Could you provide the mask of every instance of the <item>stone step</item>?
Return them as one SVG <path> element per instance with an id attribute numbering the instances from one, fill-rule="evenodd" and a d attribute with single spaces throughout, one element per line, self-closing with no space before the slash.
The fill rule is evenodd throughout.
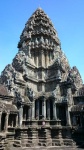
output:
<path id="1" fill-rule="evenodd" d="M 14 147 L 21 147 L 21 141 L 19 140 L 15 140 L 13 144 Z"/>
<path id="2" fill-rule="evenodd" d="M 27 143 L 26 146 L 27 147 L 31 147 L 31 143 Z"/>
<path id="3" fill-rule="evenodd" d="M 28 139 L 28 137 L 21 137 L 21 139 Z"/>
<path id="4" fill-rule="evenodd" d="M 41 146 L 52 146 L 52 142 L 50 141 L 46 142 L 48 141 L 43 142 L 45 141 L 39 141 L 38 145 Z"/>
<path id="5" fill-rule="evenodd" d="M 25 140 L 21 139 L 21 143 L 28 142 L 28 139 L 23 139 Z"/>
<path id="6" fill-rule="evenodd" d="M 17 137 L 16 140 L 21 140 L 21 137 Z"/>
<path id="7" fill-rule="evenodd" d="M 55 139 L 53 140 L 52 141 L 52 146 L 62 146 L 63 145 L 63 141 L 60 139 L 56 139 L 58 140 Z"/>
<path id="8" fill-rule="evenodd" d="M 4 147 L 0 147 L 0 150 L 4 150 Z"/>
<path id="9" fill-rule="evenodd" d="M 64 139 L 63 141 L 64 145 L 69 146 L 75 146 L 77 144 L 71 139 Z"/>
<path id="10" fill-rule="evenodd" d="M 28 143 L 32 143 L 32 140 L 28 140 Z"/>
<path id="11" fill-rule="evenodd" d="M 13 146 L 16 147 L 21 147 L 21 145 L 19 144 L 13 143 Z"/>

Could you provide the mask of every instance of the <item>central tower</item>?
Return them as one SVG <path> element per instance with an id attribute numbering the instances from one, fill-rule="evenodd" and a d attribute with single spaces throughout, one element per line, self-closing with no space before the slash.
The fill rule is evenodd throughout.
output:
<path id="1" fill-rule="evenodd" d="M 18 52 L 13 60 L 13 62 L 5 67 L 0 77 L 0 83 L 4 85 L 8 93 L 8 97 L 5 97 L 6 101 L 4 105 L 1 106 L 1 110 L 3 113 L 2 117 L 4 122 L 4 127 L 6 124 L 6 130 L 12 131 L 8 129 L 14 129 L 15 134 L 11 135 L 15 137 L 14 145 L 17 146 L 29 147 L 40 146 L 53 146 L 74 145 L 73 139 L 71 139 L 73 120 L 75 113 L 72 112 L 75 98 L 77 95 L 77 91 L 83 85 L 82 80 L 79 72 L 76 67 L 71 68 L 65 55 L 61 49 L 61 44 L 59 40 L 57 35 L 57 31 L 55 30 L 51 21 L 41 8 L 38 8 L 29 19 L 25 25 L 25 27 L 22 32 L 18 46 Z M 4 112 L 4 108 L 6 112 L 5 106 L 9 101 L 10 103 L 10 114 Z M 13 112 L 11 109 L 14 104 L 16 107 Z M 13 120 L 10 118 L 14 118 Z M 4 129 L 2 126 L 2 130 Z M 10 101 L 9 97 L 11 98 Z M 9 104 L 8 107 L 9 109 Z M 12 112 L 12 117 L 11 115 Z M 6 118 L 6 123 L 5 121 Z"/>
<path id="2" fill-rule="evenodd" d="M 51 21 L 41 8 L 38 8 L 33 14 L 30 18 L 25 25 L 25 27 L 20 37 L 20 41 L 18 45 L 19 51 L 20 53 L 23 52 L 25 53 L 25 65 L 23 75 L 24 73 L 24 79 L 27 81 L 29 81 L 28 85 L 36 91 L 40 92 L 41 91 L 43 92 L 48 91 L 47 88 L 48 87 L 52 84 L 54 83 L 55 79 L 52 78 L 53 81 L 47 81 L 50 80 L 50 76 L 52 76 L 55 74 L 50 75 L 51 69 L 51 67 L 53 60 L 59 57 L 61 52 L 60 46 L 60 42 L 57 36 L 57 33 L 53 26 Z M 50 84 L 48 83 L 51 82 Z M 53 90 L 52 88 L 51 90 Z"/>

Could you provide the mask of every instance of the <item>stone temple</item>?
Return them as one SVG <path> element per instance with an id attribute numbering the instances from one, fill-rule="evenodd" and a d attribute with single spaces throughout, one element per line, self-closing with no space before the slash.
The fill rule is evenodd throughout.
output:
<path id="1" fill-rule="evenodd" d="M 20 40 L 18 44 L 18 52 L 10 65 L 9 63 L 2 72 L 0 78 L 0 149 L 4 149 L 10 141 L 13 147 L 22 147 L 22 148 L 26 147 L 27 149 L 31 147 L 53 147 L 57 146 L 64 147 L 62 146 L 68 147 L 70 146 L 75 147 L 76 145 L 80 146 L 84 146 L 84 86 L 80 74 L 78 70 L 75 65 L 73 68 L 71 68 L 67 59 L 61 48 L 61 44 L 56 30 L 55 30 L 51 21 L 41 8 L 38 8 L 29 19 L 26 23 L 21 35 Z"/>

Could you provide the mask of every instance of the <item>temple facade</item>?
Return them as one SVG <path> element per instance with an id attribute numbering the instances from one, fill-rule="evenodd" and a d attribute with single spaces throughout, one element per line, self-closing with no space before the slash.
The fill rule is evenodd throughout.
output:
<path id="1" fill-rule="evenodd" d="M 49 18 L 41 8 L 38 8 L 32 15 L 26 23 L 21 35 L 20 40 L 18 44 L 18 52 L 14 58 L 11 64 L 8 64 L 2 72 L 0 78 L 0 133 L 1 141 L 0 146 L 2 150 L 10 140 L 13 146 L 18 147 L 41 147 L 66 146 L 70 146 L 83 145 L 84 139 L 84 129 L 83 131 L 84 125 L 84 86 L 80 74 L 78 70 L 75 65 L 72 69 L 64 53 L 61 48 L 61 44 L 56 30 L 55 30 L 51 21 Z"/>

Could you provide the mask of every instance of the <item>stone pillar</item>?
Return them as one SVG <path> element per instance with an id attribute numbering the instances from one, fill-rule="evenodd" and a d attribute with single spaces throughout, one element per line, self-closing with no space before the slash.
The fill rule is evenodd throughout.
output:
<path id="1" fill-rule="evenodd" d="M 50 102 L 51 101 L 47 100 L 47 119 L 50 120 Z"/>
<path id="2" fill-rule="evenodd" d="M 56 107 L 55 99 L 53 102 L 53 120 L 57 120 L 57 116 Z"/>
<path id="3" fill-rule="evenodd" d="M 32 120 L 35 119 L 35 100 L 32 104 Z"/>
<path id="4" fill-rule="evenodd" d="M 46 51 L 46 64 L 47 68 L 49 64 L 49 53 L 50 52 Z"/>
<path id="5" fill-rule="evenodd" d="M 36 119 L 39 120 L 39 100 L 36 100 L 36 111 L 35 109 L 36 113 Z"/>
<path id="6" fill-rule="evenodd" d="M 43 98 L 42 103 L 42 115 L 45 120 L 46 118 L 46 102 L 45 98 Z"/>
<path id="7" fill-rule="evenodd" d="M 22 111 L 24 112 L 23 117 L 24 117 L 23 120 L 26 120 L 26 110 Z M 26 108 L 25 107 L 25 109 L 26 109 Z"/>
<path id="8" fill-rule="evenodd" d="M 31 119 L 32 115 L 31 117 L 31 111 L 32 107 L 30 106 L 29 105 L 28 114 L 28 119 Z"/>
<path id="9" fill-rule="evenodd" d="M 45 50 L 45 67 L 47 67 L 47 52 Z"/>
<path id="10" fill-rule="evenodd" d="M 44 67 L 45 67 L 45 61 L 44 50 L 41 50 L 41 64 L 42 62 L 41 66 Z"/>
<path id="11" fill-rule="evenodd" d="M 0 112 L 0 133 L 1 131 L 1 122 L 2 112 Z"/>
<path id="12" fill-rule="evenodd" d="M 66 108 L 66 125 L 69 126 L 71 125 L 70 113 L 70 109 L 68 105 Z"/>
<path id="13" fill-rule="evenodd" d="M 41 50 L 41 67 L 43 67 L 44 69 L 45 65 L 45 55 L 44 50 Z M 41 73 L 41 77 L 42 81 L 46 80 L 45 79 L 45 73 L 43 69 L 42 69 Z M 42 82 L 41 86 L 42 84 L 42 90 L 44 93 L 45 89 L 45 84 L 46 83 Z"/>
<path id="14" fill-rule="evenodd" d="M 38 66 L 41 66 L 41 54 L 39 50 L 38 53 Z"/>
<path id="15" fill-rule="evenodd" d="M 21 127 L 22 126 L 23 116 L 23 107 L 21 106 L 19 110 L 19 126 Z"/>
<path id="16" fill-rule="evenodd" d="M 7 131 L 8 125 L 9 113 L 7 113 L 5 119 L 5 131 Z"/>
<path id="17" fill-rule="evenodd" d="M 18 125 L 18 115 L 16 115 L 16 128 Z"/>
<path id="18" fill-rule="evenodd" d="M 38 51 L 36 49 L 34 52 L 34 61 L 37 67 L 38 67 Z"/>
<path id="19" fill-rule="evenodd" d="M 36 65 L 38 68 L 38 51 L 36 51 Z"/>

